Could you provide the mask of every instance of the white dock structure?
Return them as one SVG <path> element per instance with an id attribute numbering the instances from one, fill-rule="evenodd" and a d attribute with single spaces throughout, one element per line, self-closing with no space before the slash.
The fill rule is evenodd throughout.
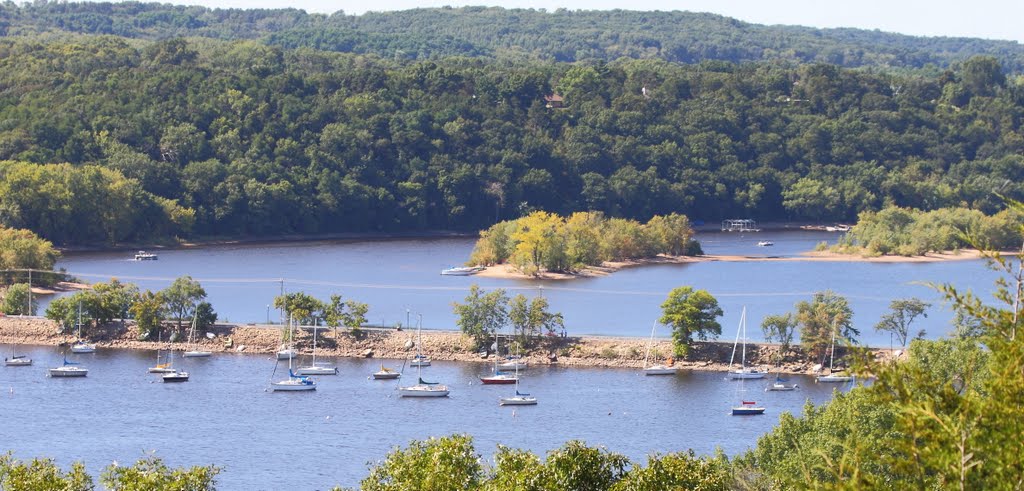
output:
<path id="1" fill-rule="evenodd" d="M 756 221 L 751 219 L 727 219 L 722 221 L 722 226 L 721 230 L 724 232 L 731 232 L 735 231 L 742 232 L 758 232 L 761 230 L 757 225 Z"/>

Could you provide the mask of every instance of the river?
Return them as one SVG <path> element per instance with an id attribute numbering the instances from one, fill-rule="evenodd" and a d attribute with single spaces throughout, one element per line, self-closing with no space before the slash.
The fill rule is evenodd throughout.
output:
<path id="1" fill-rule="evenodd" d="M 798 301 L 811 299 L 813 292 L 832 289 L 847 298 L 854 312 L 853 324 L 861 332 L 860 343 L 888 348 L 890 337 L 873 329 L 893 299 L 916 297 L 933 304 L 926 319 L 919 319 L 913 327 L 926 329 L 926 337 L 935 338 L 949 333 L 952 314 L 931 284 L 950 283 L 990 300 L 996 275 L 980 259 L 934 263 L 895 263 L 784 261 L 711 262 L 651 265 L 629 268 L 601 277 L 548 281 L 440 276 L 440 270 L 466 261 L 475 240 L 462 238 L 359 241 L 320 241 L 230 245 L 159 251 L 158 261 L 133 261 L 133 251 L 66 254 L 57 266 L 91 283 L 116 277 L 155 291 L 166 287 L 175 277 L 188 274 L 201 282 L 221 320 L 238 323 L 280 321 L 280 313 L 272 308 L 273 298 L 282 291 L 304 291 L 325 301 L 334 293 L 369 304 L 369 323 L 392 326 L 423 315 L 423 329 L 455 329 L 452 302 L 462 302 L 473 283 L 485 289 L 503 288 L 510 294 L 545 295 L 553 311 L 562 312 L 569 335 L 613 335 L 647 337 L 652 322 L 660 315 L 660 305 L 672 288 L 687 285 L 707 290 L 718 299 L 725 315 L 720 319 L 724 339 L 734 335 L 742 307 L 747 307 L 750 339 L 760 340 L 760 318 L 792 311 Z M 813 249 L 818 242 L 836 240 L 837 233 L 805 231 L 748 233 L 699 233 L 706 254 L 792 257 Z M 758 240 L 773 240 L 774 247 L 757 247 Z"/>

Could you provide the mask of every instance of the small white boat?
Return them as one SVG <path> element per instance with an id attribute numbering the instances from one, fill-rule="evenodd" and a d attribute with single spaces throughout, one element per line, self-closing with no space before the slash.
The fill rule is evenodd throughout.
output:
<path id="1" fill-rule="evenodd" d="M 420 354 L 416 354 L 413 358 L 409 360 L 409 365 L 413 367 L 424 367 L 431 366 L 431 359 L 427 356 Z"/>
<path id="2" fill-rule="evenodd" d="M 323 364 L 318 364 L 316 360 L 317 334 L 318 327 L 314 326 L 314 328 L 312 362 L 310 365 L 298 368 L 295 372 L 300 375 L 338 375 L 338 370 L 336 367 Z"/>
<path id="3" fill-rule="evenodd" d="M 834 353 L 836 332 L 838 329 L 838 318 L 833 324 L 833 328 L 830 352 L 829 375 L 821 375 L 816 378 L 816 382 L 827 383 L 845 383 L 850 381 L 854 378 L 851 376 L 833 373 L 834 367 Z"/>
<path id="4" fill-rule="evenodd" d="M 765 372 L 752 368 L 746 366 L 745 356 L 746 350 L 746 311 L 744 306 L 741 315 L 740 324 L 738 327 L 736 338 L 730 361 L 730 369 L 727 375 L 729 379 L 737 380 L 748 379 L 760 379 L 765 377 Z M 742 337 L 741 363 L 738 369 L 732 369 L 737 348 L 740 344 L 740 337 Z"/>
<path id="5" fill-rule="evenodd" d="M 138 251 L 134 256 L 134 260 L 138 261 L 149 260 L 157 260 L 158 258 L 157 254 L 144 251 Z"/>
<path id="6" fill-rule="evenodd" d="M 316 390 L 316 382 L 312 379 L 306 376 L 301 376 L 296 374 L 289 370 L 289 378 L 287 379 L 271 383 L 271 387 L 273 391 L 307 391 Z"/>
<path id="7" fill-rule="evenodd" d="M 677 373 L 677 369 L 674 365 L 672 358 L 669 358 L 665 364 L 657 363 L 653 365 L 648 365 L 648 360 L 650 356 L 654 341 L 654 334 L 658 323 L 656 320 L 652 326 L 651 336 L 645 352 L 644 365 L 644 369 L 643 370 L 645 375 L 673 375 Z"/>
<path id="8" fill-rule="evenodd" d="M 496 366 L 500 370 L 506 370 L 517 371 L 526 370 L 528 367 L 528 363 L 517 356 L 513 356 L 508 358 L 506 362 L 500 363 Z"/>
<path id="9" fill-rule="evenodd" d="M 49 369 L 48 372 L 51 377 L 86 377 L 88 373 L 88 369 L 78 366 L 77 363 L 68 361 L 65 357 L 62 366 Z"/>
<path id="10" fill-rule="evenodd" d="M 795 390 L 799 388 L 799 384 L 790 384 L 786 381 L 778 377 L 777 376 L 775 380 L 772 384 L 765 388 L 765 391 L 791 391 Z"/>
<path id="11" fill-rule="evenodd" d="M 506 405 L 537 405 L 537 398 L 527 393 L 521 393 L 517 390 L 515 396 L 503 397 L 499 399 L 499 405 L 505 406 Z"/>
<path id="12" fill-rule="evenodd" d="M 758 242 L 757 241 L 757 246 L 760 247 L 767 247 L 774 246 L 773 242 L 769 240 L 762 240 Z"/>
<path id="13" fill-rule="evenodd" d="M 199 349 L 198 342 L 196 339 L 197 317 L 195 315 L 189 330 L 188 340 L 188 344 L 193 346 L 193 349 L 185 351 L 182 356 L 187 358 L 202 357 L 207 357 L 211 356 L 212 352 Z"/>
<path id="14" fill-rule="evenodd" d="M 6 357 L 4 361 L 5 366 L 17 367 L 20 366 L 28 366 L 32 365 L 32 359 L 24 355 L 17 355 L 10 357 Z"/>
<path id="15" fill-rule="evenodd" d="M 486 268 L 478 266 L 470 267 L 454 267 L 441 270 L 441 275 L 458 276 L 467 276 L 475 274 L 480 271 L 484 270 Z"/>
<path id="16" fill-rule="evenodd" d="M 766 408 L 757 406 L 755 401 L 741 401 L 741 405 L 732 408 L 732 415 L 760 415 L 765 412 Z"/>
<path id="17" fill-rule="evenodd" d="M 278 360 L 289 360 L 294 358 L 298 356 L 297 350 L 290 348 L 284 348 L 286 349 L 279 350 L 276 355 Z"/>
<path id="18" fill-rule="evenodd" d="M 449 388 L 445 385 L 424 382 L 422 379 L 419 379 L 419 383 L 415 385 L 403 387 L 399 387 L 398 389 L 402 397 L 447 397 L 449 394 Z"/>
<path id="19" fill-rule="evenodd" d="M 417 353 L 413 360 L 418 359 L 421 361 L 426 358 L 426 365 L 421 364 L 413 365 L 417 367 L 417 371 L 418 383 L 410 386 L 399 387 L 398 390 L 401 397 L 446 397 L 450 394 L 447 386 L 434 382 L 427 382 L 422 379 L 421 371 L 421 367 L 425 366 L 429 366 L 429 358 L 424 357 L 419 350 L 421 345 L 419 341 L 421 335 L 422 321 L 422 316 L 420 316 L 417 331 Z"/>
<path id="20" fill-rule="evenodd" d="M 379 371 L 373 373 L 373 379 L 378 380 L 391 380 L 400 378 L 401 374 L 394 370 L 384 367 L 382 363 Z"/>
<path id="21" fill-rule="evenodd" d="M 185 382 L 189 380 L 189 373 L 184 371 L 176 370 L 172 370 L 171 372 L 167 373 L 162 376 L 162 381 L 166 383 L 171 382 Z"/>
<path id="22" fill-rule="evenodd" d="M 189 351 L 185 351 L 182 356 L 191 358 L 194 357 L 210 357 L 213 353 L 209 351 L 195 350 L 191 350 Z"/>
<path id="23" fill-rule="evenodd" d="M 82 320 L 82 306 L 81 301 L 79 301 L 78 308 L 78 318 L 76 328 L 76 333 L 77 341 L 70 347 L 71 353 L 82 354 L 94 353 L 97 345 L 88 343 L 82 340 L 81 334 Z"/>

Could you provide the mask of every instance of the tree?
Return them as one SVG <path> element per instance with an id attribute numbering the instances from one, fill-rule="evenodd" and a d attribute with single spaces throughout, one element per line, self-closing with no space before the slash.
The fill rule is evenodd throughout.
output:
<path id="1" fill-rule="evenodd" d="M 471 286 L 469 294 L 465 298 L 465 304 L 453 303 L 453 311 L 457 317 L 456 323 L 462 332 L 472 338 L 474 342 L 474 348 L 478 349 L 489 344 L 488 340 L 505 325 L 508 320 L 508 297 L 503 289 L 498 289 L 484 294 L 477 284 Z"/>
<path id="2" fill-rule="evenodd" d="M 364 303 L 351 300 L 342 302 L 340 295 L 331 295 L 331 301 L 323 307 L 322 314 L 328 326 L 335 328 L 346 326 L 349 327 L 354 331 L 367 322 L 366 315 L 368 311 L 368 305 Z"/>
<path id="3" fill-rule="evenodd" d="M 529 301 L 523 294 L 518 294 L 509 301 L 508 318 L 521 346 L 530 346 L 532 340 L 538 336 L 543 328 L 549 335 L 559 332 L 564 328 L 564 320 L 561 313 L 548 313 L 548 301 L 543 297 L 535 297 Z"/>
<path id="4" fill-rule="evenodd" d="M 724 454 L 719 453 L 713 457 L 703 456 L 697 457 L 693 450 L 678 452 L 662 456 L 650 456 L 646 467 L 635 465 L 622 479 L 609 489 L 613 491 L 648 491 L 681 490 L 726 491 L 737 488 L 734 484 L 732 465 Z"/>
<path id="5" fill-rule="evenodd" d="M 388 454 L 384 461 L 373 466 L 368 476 L 361 481 L 360 489 L 364 491 L 402 491 L 406 490 L 433 491 L 445 491 L 459 489 L 472 490 L 478 488 L 484 476 L 479 457 L 476 453 L 470 436 L 464 435 L 453 435 L 446 437 L 411 442 L 407 448 L 394 450 Z"/>
<path id="6" fill-rule="evenodd" d="M 116 319 L 123 319 L 128 316 L 129 308 L 138 299 L 139 291 L 136 285 L 128 283 L 122 283 L 114 277 L 109 283 L 100 282 L 93 285 L 92 290 L 96 296 L 96 300 L 90 311 L 97 323 L 104 324 Z"/>
<path id="7" fill-rule="evenodd" d="M 212 326 L 216 323 L 218 316 L 209 302 L 204 301 L 198 303 L 195 310 L 196 328 L 199 330 L 205 330 Z"/>
<path id="8" fill-rule="evenodd" d="M 526 274 L 539 274 L 543 268 L 553 271 L 562 271 L 568 269 L 565 241 L 560 232 L 564 222 L 562 218 L 556 215 L 542 211 L 538 211 L 518 220 L 516 229 L 511 236 L 516 245 L 511 259 L 520 271 Z"/>
<path id="9" fill-rule="evenodd" d="M 28 283 L 16 283 L 8 287 L 3 293 L 3 301 L 0 305 L 0 312 L 10 315 L 35 315 L 37 307 L 37 302 L 33 298 L 30 305 L 29 301 L 31 297 Z"/>
<path id="10" fill-rule="evenodd" d="M 139 295 L 136 300 L 129 309 L 129 313 L 134 320 L 138 329 L 142 339 L 149 339 L 154 331 L 158 329 L 165 313 L 164 301 L 159 293 L 155 293 L 147 289 Z"/>
<path id="11" fill-rule="evenodd" d="M 673 289 L 661 306 L 663 312 L 659 322 L 669 326 L 673 329 L 673 340 L 677 356 L 685 357 L 688 351 L 692 336 L 696 335 L 702 340 L 716 337 L 721 334 L 721 326 L 715 318 L 722 316 L 723 312 L 715 298 L 705 290 L 695 290 L 687 285 Z"/>
<path id="12" fill-rule="evenodd" d="M 108 489 L 112 491 L 145 491 L 150 490 L 179 491 L 211 491 L 215 489 L 215 476 L 220 473 L 220 468 L 213 466 L 195 466 L 187 468 L 169 468 L 161 459 L 154 457 L 147 457 L 137 461 L 134 465 L 128 467 L 112 464 L 105 469 L 100 478 L 100 482 Z"/>
<path id="13" fill-rule="evenodd" d="M 926 309 L 931 305 L 916 298 L 893 300 L 890 304 L 890 312 L 883 315 L 879 323 L 875 325 L 876 331 L 887 331 L 893 334 L 901 347 L 905 348 L 908 339 L 909 331 L 909 327 L 916 317 L 920 316 L 927 317 Z"/>
<path id="14" fill-rule="evenodd" d="M 833 334 L 841 341 L 854 342 L 855 338 L 860 333 L 852 325 L 853 312 L 845 298 L 830 290 L 813 294 L 812 302 L 802 301 L 796 305 L 796 319 L 801 328 L 801 341 L 808 355 L 813 359 L 823 357 L 832 342 Z"/>
<path id="15" fill-rule="evenodd" d="M 273 306 L 285 312 L 288 318 L 300 324 L 312 324 L 314 315 L 321 315 L 324 310 L 324 303 L 312 296 L 303 292 L 291 292 L 281 296 L 275 296 Z"/>
<path id="16" fill-rule="evenodd" d="M 69 296 L 61 297 L 55 299 L 48 305 L 44 314 L 46 318 L 59 323 L 64 333 L 70 327 L 75 325 L 77 310 L 77 294 Z"/>
<path id="17" fill-rule="evenodd" d="M 766 340 L 770 342 L 778 342 L 780 346 L 778 355 L 780 363 L 784 359 L 785 355 L 789 350 L 798 324 L 797 320 L 792 313 L 787 313 L 783 315 L 770 315 L 764 318 L 761 325 Z"/>
<path id="18" fill-rule="evenodd" d="M 173 318 L 177 320 L 177 329 L 180 333 L 182 329 L 182 321 L 194 316 L 196 307 L 198 303 L 206 298 L 206 293 L 198 281 L 192 279 L 191 276 L 186 275 L 178 278 L 167 288 L 160 292 L 160 296 L 164 299 L 166 309 Z"/>
<path id="19" fill-rule="evenodd" d="M 45 489 L 49 490 L 78 491 L 92 491 L 94 487 L 92 479 L 87 473 L 84 464 L 76 461 L 68 472 L 63 472 L 51 459 L 35 459 L 31 461 L 25 462 L 14 459 L 11 453 L 0 455 L 0 488 L 9 491 L 32 491 Z"/>

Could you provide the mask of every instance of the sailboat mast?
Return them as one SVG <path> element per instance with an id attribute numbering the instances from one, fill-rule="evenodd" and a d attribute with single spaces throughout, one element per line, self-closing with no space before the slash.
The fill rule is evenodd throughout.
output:
<path id="1" fill-rule="evenodd" d="M 831 345 L 830 354 L 830 373 L 832 372 L 834 365 L 834 347 L 837 325 L 835 320 L 833 324 Z"/>
<path id="2" fill-rule="evenodd" d="M 745 370 L 745 362 L 746 340 L 746 333 L 745 312 L 745 308 L 744 306 L 741 316 L 741 328 L 743 332 L 743 336 L 742 359 L 742 366 Z"/>
<path id="3" fill-rule="evenodd" d="M 648 361 L 650 353 L 652 348 L 655 331 L 657 324 L 656 320 L 652 325 L 651 335 L 645 352 L 644 365 L 643 363 L 644 368 L 648 368 Z"/>

